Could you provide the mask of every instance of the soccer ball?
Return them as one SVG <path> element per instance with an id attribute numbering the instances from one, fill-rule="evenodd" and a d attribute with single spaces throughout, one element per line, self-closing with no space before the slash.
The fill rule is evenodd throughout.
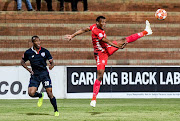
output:
<path id="1" fill-rule="evenodd" d="M 155 14 L 155 17 L 159 20 L 164 20 L 167 16 L 167 12 L 163 9 L 158 9 Z"/>

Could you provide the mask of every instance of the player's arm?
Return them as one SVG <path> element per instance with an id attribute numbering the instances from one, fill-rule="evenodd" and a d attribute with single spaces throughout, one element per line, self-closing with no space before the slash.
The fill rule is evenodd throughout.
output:
<path id="1" fill-rule="evenodd" d="M 108 44 L 117 48 L 122 48 L 112 42 L 106 38 L 102 38 L 102 40 L 100 41 L 106 42 Z"/>
<path id="2" fill-rule="evenodd" d="M 21 65 L 28 71 L 33 75 L 35 73 L 30 69 L 32 68 L 28 68 L 28 67 L 23 59 L 21 59 Z"/>
<path id="3" fill-rule="evenodd" d="M 77 31 L 71 35 L 66 35 L 65 38 L 66 39 L 69 41 L 76 36 L 84 33 L 90 31 L 90 27 L 86 27 L 86 28 L 81 29 Z"/>
<path id="4" fill-rule="evenodd" d="M 52 70 L 55 65 L 53 59 L 53 58 L 48 50 L 46 50 L 46 58 L 49 62 L 49 70 Z"/>
<path id="5" fill-rule="evenodd" d="M 52 69 L 55 65 L 53 59 L 50 59 L 49 61 L 50 65 L 49 63 L 49 69 L 52 70 Z"/>

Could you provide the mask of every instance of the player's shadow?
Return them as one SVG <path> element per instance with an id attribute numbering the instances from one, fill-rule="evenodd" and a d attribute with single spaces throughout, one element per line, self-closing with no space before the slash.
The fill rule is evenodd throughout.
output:
<path id="1" fill-rule="evenodd" d="M 91 114 L 91 115 L 95 115 L 102 114 L 102 112 L 87 112 Z"/>
<path id="2" fill-rule="evenodd" d="M 43 113 L 26 113 L 26 115 L 49 115 L 51 114 Z"/>

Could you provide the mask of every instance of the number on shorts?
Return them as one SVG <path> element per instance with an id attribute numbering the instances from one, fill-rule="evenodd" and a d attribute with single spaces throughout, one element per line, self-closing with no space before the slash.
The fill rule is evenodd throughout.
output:
<path id="1" fill-rule="evenodd" d="M 45 81 L 45 86 L 49 86 L 49 81 Z"/>

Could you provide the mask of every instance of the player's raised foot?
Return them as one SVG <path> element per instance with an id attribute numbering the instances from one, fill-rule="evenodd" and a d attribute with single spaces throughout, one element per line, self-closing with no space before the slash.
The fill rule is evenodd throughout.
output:
<path id="1" fill-rule="evenodd" d="M 90 106 L 95 107 L 96 107 L 96 100 L 91 100 L 90 105 Z"/>
<path id="2" fill-rule="evenodd" d="M 55 113 L 55 116 L 59 116 L 59 112 L 57 110 Z"/>
<path id="3" fill-rule="evenodd" d="M 40 107 L 42 106 L 43 102 L 44 93 L 42 93 L 42 97 L 38 99 L 38 101 L 37 106 Z"/>
<path id="4" fill-rule="evenodd" d="M 146 20 L 146 26 L 145 31 L 149 32 L 148 33 L 147 35 L 151 35 L 153 33 L 151 29 L 150 24 L 148 20 Z"/>

